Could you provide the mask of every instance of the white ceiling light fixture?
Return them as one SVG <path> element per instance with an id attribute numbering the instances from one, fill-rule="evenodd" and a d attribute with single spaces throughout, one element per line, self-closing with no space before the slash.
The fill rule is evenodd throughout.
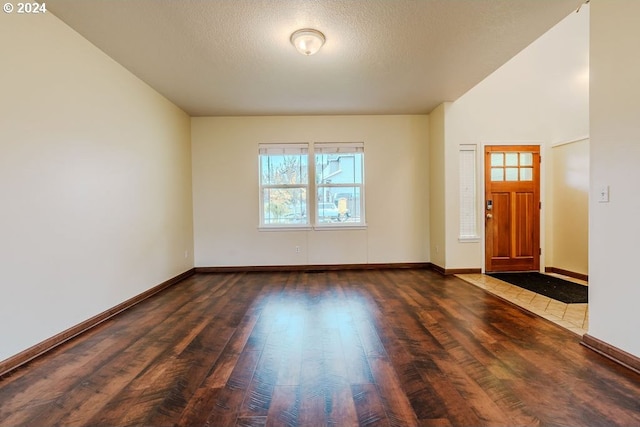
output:
<path id="1" fill-rule="evenodd" d="M 290 40 L 294 47 L 303 55 L 309 56 L 317 53 L 324 44 L 326 39 L 323 33 L 317 30 L 308 28 L 304 29 L 300 29 L 291 34 Z"/>

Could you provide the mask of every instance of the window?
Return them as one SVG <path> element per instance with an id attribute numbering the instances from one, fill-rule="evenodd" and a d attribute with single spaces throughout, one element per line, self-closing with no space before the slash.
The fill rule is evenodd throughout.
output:
<path id="1" fill-rule="evenodd" d="M 459 151 L 459 173 L 460 215 L 459 240 L 464 241 L 476 241 L 479 237 L 477 231 L 477 218 L 476 169 L 476 145 L 470 144 L 461 144 Z"/>
<path id="2" fill-rule="evenodd" d="M 309 225 L 308 213 L 308 144 L 260 144 L 259 149 L 260 208 L 260 226 L 275 227 L 296 227 Z"/>
<path id="3" fill-rule="evenodd" d="M 364 147 L 362 143 L 340 144 L 317 143 L 314 147 L 315 162 L 316 206 L 316 224 L 321 226 L 329 224 L 334 225 L 364 225 Z"/>
<path id="4" fill-rule="evenodd" d="M 491 181 L 495 182 L 504 181 L 533 181 L 533 153 L 529 152 L 491 152 Z"/>
<path id="5" fill-rule="evenodd" d="M 260 218 L 260 227 L 276 229 L 281 228 L 304 228 L 310 226 L 312 220 L 318 228 L 335 226 L 339 227 L 364 226 L 364 143 L 317 143 L 313 145 L 314 151 L 310 153 L 308 143 L 299 144 L 259 144 Z M 310 183 L 309 176 L 315 174 L 315 180 Z"/>

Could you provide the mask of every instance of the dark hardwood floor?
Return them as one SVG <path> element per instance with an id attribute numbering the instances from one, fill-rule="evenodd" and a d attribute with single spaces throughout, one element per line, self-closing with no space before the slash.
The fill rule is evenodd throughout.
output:
<path id="1" fill-rule="evenodd" d="M 445 277 L 429 270 L 375 270 L 361 271 L 198 274 L 166 290 L 0 379 L 0 426 L 105 425 L 320 426 L 414 426 L 549 425 L 576 426 L 640 426 L 640 376 L 580 345 L 578 336 L 499 299 L 455 277 Z"/>

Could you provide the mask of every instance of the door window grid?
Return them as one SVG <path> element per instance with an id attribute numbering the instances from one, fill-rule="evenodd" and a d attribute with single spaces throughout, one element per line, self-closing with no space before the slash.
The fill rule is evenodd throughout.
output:
<path id="1" fill-rule="evenodd" d="M 493 182 L 507 181 L 511 182 L 520 181 L 533 181 L 533 153 L 529 152 L 492 152 L 490 157 L 491 165 L 490 177 Z"/>

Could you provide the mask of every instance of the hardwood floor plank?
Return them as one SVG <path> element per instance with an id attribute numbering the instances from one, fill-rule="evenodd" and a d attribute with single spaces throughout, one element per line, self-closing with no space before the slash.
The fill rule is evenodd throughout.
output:
<path id="1" fill-rule="evenodd" d="M 200 394 L 205 396 L 210 393 L 212 397 L 205 397 L 200 399 L 200 405 L 193 407 L 187 406 L 180 420 L 179 425 L 187 426 L 192 425 L 230 426 L 235 424 L 239 415 L 240 408 L 245 398 L 250 383 L 260 357 L 260 352 L 253 351 L 241 353 L 237 363 L 225 387 L 218 389 L 206 389 Z M 213 401 L 213 405 L 209 404 Z"/>
<path id="2" fill-rule="evenodd" d="M 55 371 L 57 389 L 62 391 L 57 398 L 40 407 L 39 413 L 32 413 L 30 418 L 24 421 L 33 425 L 47 425 L 59 422 L 59 418 L 86 407 L 94 410 L 98 409 L 106 403 L 114 393 L 118 391 L 137 375 L 163 351 L 162 345 L 148 346 L 139 333 L 134 333 L 132 338 L 124 339 L 120 345 L 106 350 L 107 359 L 98 359 L 98 364 L 91 363 L 80 369 L 72 363 L 68 366 L 63 366 Z M 152 322 L 141 322 L 141 331 L 147 330 L 147 336 L 163 336 L 177 326 L 167 322 L 165 317 L 164 321 L 158 325 L 148 327 Z M 79 405 L 77 396 L 84 395 L 91 389 L 97 392 L 90 394 L 93 405 Z M 183 307 L 161 312 L 161 316 L 167 316 L 185 309 Z M 117 379 L 100 386 L 106 378 L 114 376 L 114 372 L 118 372 Z M 75 349 L 87 350 L 79 346 L 73 346 L 68 350 L 72 355 Z M 41 382 L 38 378 L 35 383 Z"/>
<path id="3" fill-rule="evenodd" d="M 197 274 L 157 294 L 43 356 L 0 378 L 0 425 L 22 426 L 165 425 L 191 426 L 342 425 L 384 426 L 521 425 L 640 425 L 640 376 L 583 347 L 575 335 L 454 277 L 447 277 L 425 270 L 387 270 Z"/>
<path id="4" fill-rule="evenodd" d="M 343 426 L 345 427 L 358 425 L 358 418 L 351 387 L 348 385 L 341 385 L 331 388 L 327 397 L 326 413 L 327 419 L 327 425 L 332 426 Z"/>
<path id="5" fill-rule="evenodd" d="M 373 373 L 382 402 L 391 426 L 417 426 L 417 418 L 402 385 L 389 361 L 382 358 L 371 358 L 370 362 Z"/>
<path id="6" fill-rule="evenodd" d="M 269 407 L 265 425 L 268 427 L 287 427 L 300 425 L 299 420 L 300 405 L 302 404 L 300 396 L 299 386 L 276 386 L 274 390 L 273 399 L 273 404 Z M 319 422 L 315 425 L 321 425 Z"/>
<path id="7" fill-rule="evenodd" d="M 351 388 L 359 425 L 363 427 L 390 427 L 389 420 L 385 412 L 378 390 L 374 384 L 360 384 L 351 386 Z"/>

